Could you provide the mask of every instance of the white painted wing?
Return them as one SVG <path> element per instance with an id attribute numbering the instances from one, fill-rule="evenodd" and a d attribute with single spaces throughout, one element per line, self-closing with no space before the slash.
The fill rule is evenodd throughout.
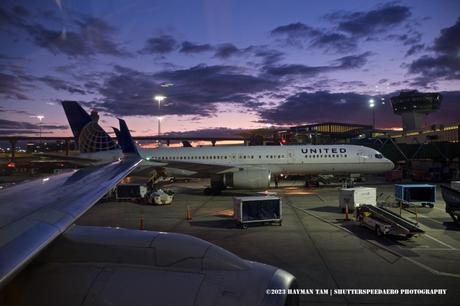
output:
<path id="1" fill-rule="evenodd" d="M 73 222 L 90 208 L 112 188 L 133 170 L 141 161 L 138 156 L 101 166 L 89 167 L 76 171 L 34 180 L 0 191 L 0 287 L 6 284 L 9 279 L 52 241 L 70 226 Z"/>

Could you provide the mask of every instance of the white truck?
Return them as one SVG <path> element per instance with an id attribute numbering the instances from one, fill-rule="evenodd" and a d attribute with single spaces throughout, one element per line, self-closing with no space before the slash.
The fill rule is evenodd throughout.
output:
<path id="1" fill-rule="evenodd" d="M 366 187 L 356 187 L 354 188 L 344 188 L 340 189 L 339 200 L 339 209 L 340 207 L 344 213 L 347 206 L 349 211 L 350 212 L 354 211 L 359 206 L 364 204 L 376 206 L 377 201 L 376 192 L 376 188 Z"/>

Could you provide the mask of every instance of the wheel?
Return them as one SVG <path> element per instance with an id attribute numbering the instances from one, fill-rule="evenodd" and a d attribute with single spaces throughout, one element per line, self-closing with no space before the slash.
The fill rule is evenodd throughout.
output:
<path id="1" fill-rule="evenodd" d="M 432 208 L 434 207 L 434 204 L 429 204 L 429 207 Z"/>

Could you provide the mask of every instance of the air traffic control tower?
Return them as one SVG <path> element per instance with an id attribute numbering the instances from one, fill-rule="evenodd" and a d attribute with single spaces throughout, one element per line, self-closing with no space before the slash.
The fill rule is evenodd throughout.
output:
<path id="1" fill-rule="evenodd" d="M 426 115 L 439 110 L 442 99 L 441 93 L 422 93 L 415 90 L 413 91 L 404 91 L 399 94 L 399 96 L 395 96 L 390 99 L 394 113 L 402 116 L 403 131 L 422 130 L 423 120 Z"/>

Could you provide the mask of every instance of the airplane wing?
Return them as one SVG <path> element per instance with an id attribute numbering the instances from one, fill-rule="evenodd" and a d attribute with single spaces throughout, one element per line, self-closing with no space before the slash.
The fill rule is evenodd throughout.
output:
<path id="1" fill-rule="evenodd" d="M 33 162 L 37 162 L 46 163 L 48 162 L 52 163 L 56 161 L 66 162 L 78 165 L 90 165 L 95 163 L 99 161 L 95 159 L 86 158 L 75 156 L 69 156 L 61 154 L 44 153 L 40 152 L 42 153 L 37 153 L 33 154 L 34 157 L 43 158 L 47 158 L 45 159 L 40 160 L 36 160 Z M 54 160 L 49 160 L 49 159 L 53 159 Z"/>
<path id="2" fill-rule="evenodd" d="M 68 173 L 42 178 L 11 187 L 0 191 L 0 287 L 6 284 L 9 279 L 14 275 L 51 242 L 69 227 L 73 222 L 90 208 L 112 188 L 133 170 L 141 161 L 139 157 L 131 157 L 126 159 L 101 166 L 90 167 Z"/>
<path id="3" fill-rule="evenodd" d="M 159 160 L 149 160 L 157 164 L 156 167 L 163 167 L 180 169 L 200 173 L 201 175 L 205 175 L 220 174 L 240 171 L 239 167 L 225 165 L 211 164 L 197 163 L 185 161 Z M 245 166 L 246 169 L 249 166 Z"/>

